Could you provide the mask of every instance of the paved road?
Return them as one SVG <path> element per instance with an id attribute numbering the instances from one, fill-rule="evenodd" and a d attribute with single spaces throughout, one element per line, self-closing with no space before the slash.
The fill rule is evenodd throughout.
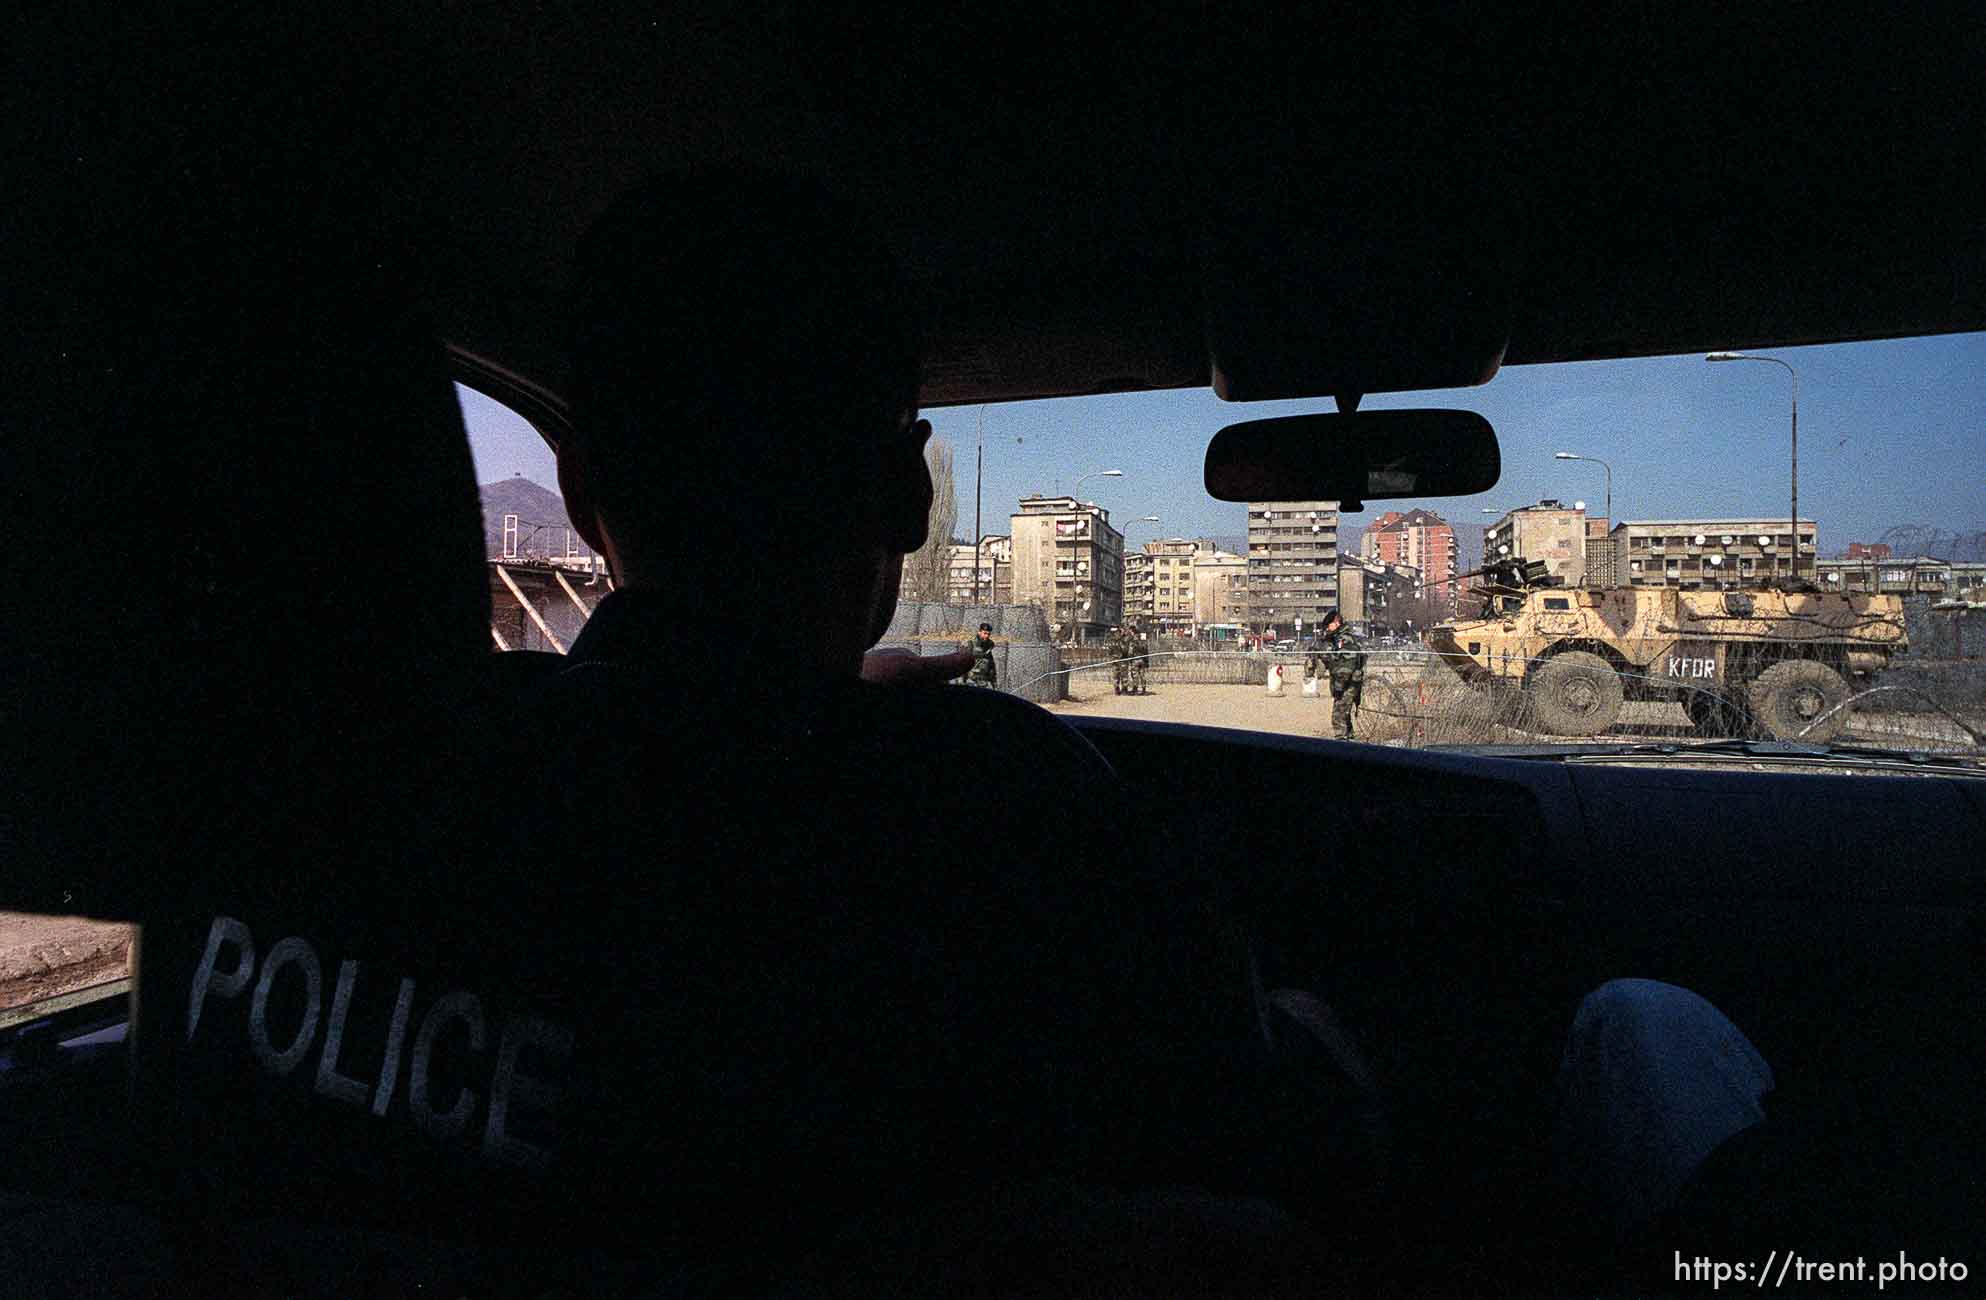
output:
<path id="1" fill-rule="evenodd" d="M 1304 698 L 1299 685 L 1286 686 L 1282 698 L 1269 696 L 1262 686 L 1163 684 L 1152 687 L 1150 695 L 1116 695 L 1107 691 L 1083 700 L 1070 701 L 1048 706 L 1059 713 L 1139 719 L 1318 737 L 1330 735 L 1330 701 L 1328 695 Z"/>
<path id="2" fill-rule="evenodd" d="M 1298 681 L 1274 698 L 1261 686 L 1159 684 L 1144 696 L 1117 696 L 1108 690 L 1048 706 L 1058 713 L 1148 720 L 1325 738 L 1331 735 L 1329 696 L 1303 697 Z M 1413 720 L 1385 716 L 1388 698 L 1369 681 L 1356 737 L 1378 743 L 1562 743 L 1565 738 L 1480 726 L 1460 716 L 1415 735 Z M 1926 749 L 1938 752 L 1970 752 L 1969 736 L 1949 721 L 1929 714 L 1858 714 L 1838 739 L 1843 743 L 1860 743 L 1900 749 Z M 1611 742 L 1698 740 L 1680 706 L 1671 702 L 1630 702 L 1623 707 L 1620 719 L 1601 739 Z M 1451 701 L 1434 700 L 1428 707 L 1438 715 Z"/>
<path id="3" fill-rule="evenodd" d="M 1048 706 L 1063 714 L 1130 718 L 1316 737 L 1331 736 L 1331 700 L 1326 692 L 1314 697 L 1302 696 L 1300 680 L 1292 678 L 1281 697 L 1270 696 L 1262 686 L 1160 684 L 1143 696 L 1123 696 L 1107 693 Z M 1607 739 L 1633 739 L 1637 733 L 1671 738 L 1688 724 L 1679 706 L 1668 703 L 1632 703 L 1624 706 L 1621 722 Z M 1382 703 L 1381 694 L 1369 681 L 1359 722 L 1373 741 L 1399 741 L 1402 725 L 1382 716 L 1367 717 Z M 1479 740 L 1523 738 L 1509 735 L 1472 737 Z M 1464 736 L 1440 737 L 1460 743 Z M 1540 743 L 1557 739 L 1537 736 Z"/>

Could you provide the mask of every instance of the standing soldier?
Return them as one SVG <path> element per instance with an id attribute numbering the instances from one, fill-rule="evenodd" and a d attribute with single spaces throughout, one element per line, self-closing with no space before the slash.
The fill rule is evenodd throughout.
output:
<path id="1" fill-rule="evenodd" d="M 1130 653 L 1130 640 L 1124 625 L 1114 627 L 1106 643 L 1106 653 L 1111 664 L 1114 693 L 1125 694 L 1129 677 L 1127 660 Z"/>
<path id="2" fill-rule="evenodd" d="M 1330 680 L 1333 734 L 1337 739 L 1353 740 L 1353 716 L 1361 701 L 1365 670 L 1366 653 L 1361 642 L 1344 629 L 1342 618 L 1336 608 L 1324 612 L 1321 633 L 1306 664 L 1306 669 L 1313 674 L 1320 661 Z"/>
<path id="3" fill-rule="evenodd" d="M 982 622 L 978 627 L 977 633 L 971 644 L 974 661 L 967 679 L 969 684 L 987 687 L 997 687 L 997 669 L 994 656 L 995 644 L 990 623 Z"/>

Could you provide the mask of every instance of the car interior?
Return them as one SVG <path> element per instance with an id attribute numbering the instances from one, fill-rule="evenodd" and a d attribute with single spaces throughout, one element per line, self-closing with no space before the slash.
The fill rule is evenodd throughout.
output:
<path id="1" fill-rule="evenodd" d="M 1235 404 L 1475 387 L 1509 366 L 1986 330 L 1986 20 L 1976 8 L 1856 15 L 1762 5 L 1697 16 L 1647 6 L 1518 21 L 1478 10 L 917 11 L 499 3 L 358 16 L 230 10 L 169 22 L 89 3 L 23 15 L 8 55 L 9 500 L 20 531 L 7 727 L 15 741 L 0 909 L 135 922 L 131 988 L 0 1027 L 0 1263 L 33 1294 L 1364 1294 L 1687 1294 L 1669 1256 L 1944 1259 L 1939 1295 L 1986 1265 L 1986 1021 L 1976 1009 L 1986 934 L 1986 782 L 1944 765 L 1912 773 L 1577 765 L 1044 712 L 1007 697 L 902 704 L 890 725 L 933 742 L 862 750 L 834 737 L 871 716 L 824 711 L 812 766 L 742 745 L 715 689 L 640 702 L 539 652 L 493 650 L 474 476 L 452 381 L 507 404 L 556 446 L 569 430 L 570 265 L 582 230 L 621 191 L 666 168 L 744 162 L 813 177 L 864 214 L 899 253 L 923 301 L 926 407 L 1202 387 Z M 1620 976 L 1680 984 L 1720 1008 L 1773 1065 L 1767 1143 L 1712 1171 L 1700 1214 L 1639 1254 L 1619 1252 L 1556 1193 L 1547 1165 L 1554 1071 L 1579 997 Z M 1301 1033 L 1320 1083 L 1267 1103 L 1183 1082 L 1191 1068 L 1084 1046 L 1146 1019 L 1288 1044 L 1290 1023 L 1254 1025 L 1265 989 L 1302 989 L 1329 1006 L 1356 1061 Z M 882 799 L 856 777 L 1014 750 L 1034 755 L 995 809 L 959 793 Z M 1349 483 L 1371 446 L 1279 437 L 1281 483 Z M 1070 1237 L 1011 1184 L 1133 1187 Z M 1185 1120 L 1101 1134 L 1077 1097 L 1159 1095 Z M 973 1065 L 988 1044 L 1062 1071 L 1034 1090 Z M 751 880 L 749 916 L 671 882 L 705 873 Z M 1384 1126 L 1384 1158 L 1319 1153 L 1369 1120 Z M 1466 473 L 1402 419 L 1385 446 Z M 902 1173 L 931 1150 L 972 1154 L 929 1183 Z M 1221 1202 L 1137 1201 L 1155 1186 L 1214 1188 Z M 855 952 L 851 975 L 814 949 L 823 926 Z M 849 1117 L 892 1113 L 887 1139 Z"/>

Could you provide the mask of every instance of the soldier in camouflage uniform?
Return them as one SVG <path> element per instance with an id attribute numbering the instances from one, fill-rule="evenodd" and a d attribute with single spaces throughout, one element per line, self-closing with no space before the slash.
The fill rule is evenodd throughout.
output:
<path id="1" fill-rule="evenodd" d="M 1332 723 L 1334 737 L 1344 740 L 1353 740 L 1353 718 L 1362 698 L 1367 654 L 1360 640 L 1346 631 L 1336 608 L 1325 611 L 1321 625 L 1322 630 L 1306 663 L 1306 671 L 1314 676 L 1320 663 L 1329 677 L 1332 700 Z"/>
<path id="2" fill-rule="evenodd" d="M 1115 693 L 1121 694 L 1125 692 L 1129 679 L 1129 665 L 1126 661 L 1131 652 L 1129 636 L 1124 626 L 1120 625 L 1113 629 L 1105 645 L 1106 653 L 1112 665 L 1113 685 Z"/>
<path id="3" fill-rule="evenodd" d="M 970 646 L 974 656 L 974 662 L 967 678 L 968 684 L 992 688 L 997 686 L 997 669 L 994 656 L 995 644 L 990 623 L 982 622 Z"/>
<path id="4" fill-rule="evenodd" d="M 1136 625 L 1127 625 L 1127 643 L 1126 654 L 1132 657 L 1132 662 L 1126 665 L 1128 684 L 1132 694 L 1146 694 L 1146 674 L 1148 666 L 1149 644 Z"/>

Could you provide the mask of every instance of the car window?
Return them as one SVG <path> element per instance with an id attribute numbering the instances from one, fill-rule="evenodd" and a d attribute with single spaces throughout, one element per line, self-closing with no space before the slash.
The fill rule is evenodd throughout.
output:
<path id="1" fill-rule="evenodd" d="M 0 1031 L 23 1022 L 96 1001 L 123 996 L 129 992 L 136 927 L 127 924 L 102 922 L 80 917 L 0 911 Z"/>
<path id="2" fill-rule="evenodd" d="M 612 581 L 604 561 L 571 523 L 558 490 L 555 459 L 544 438 L 528 420 L 497 400 L 459 383 L 457 393 L 469 434 L 484 523 L 485 556 L 492 604 L 492 649 L 565 652 Z"/>
<path id="3" fill-rule="evenodd" d="M 931 459 L 938 491 L 925 552 L 908 558 L 893 643 L 937 650 L 965 641 L 990 605 L 1017 612 L 996 620 L 998 642 L 1031 647 L 998 683 L 1071 716 L 1127 717 L 1317 736 L 1341 735 L 1332 714 L 1349 710 L 1354 741 L 1398 746 L 1493 745 L 1510 751 L 1785 740 L 1916 753 L 1981 754 L 1986 728 L 1986 524 L 1977 469 L 1986 434 L 1986 334 L 1968 334 L 1811 347 L 1507 368 L 1481 389 L 1368 396 L 1365 409 L 1462 405 L 1488 416 L 1502 444 L 1502 482 L 1478 497 L 1367 502 L 1355 513 L 1331 501 L 1219 503 L 1204 492 L 1201 458 L 1213 432 L 1233 421 L 1329 409 L 1326 401 L 1228 404 L 1198 389 L 935 409 Z M 472 393 L 463 398 L 483 486 L 491 562 L 526 588 L 523 601 L 497 576 L 500 644 L 559 649 L 606 576 L 563 518 L 549 455 L 524 420 Z M 1332 610 L 1344 621 L 1355 661 L 1319 637 Z M 576 599 L 561 590 L 577 573 L 594 585 Z"/>

